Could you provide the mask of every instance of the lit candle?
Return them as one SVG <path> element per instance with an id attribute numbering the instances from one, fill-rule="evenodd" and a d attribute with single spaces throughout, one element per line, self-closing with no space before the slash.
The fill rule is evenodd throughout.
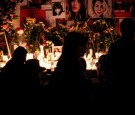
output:
<path id="1" fill-rule="evenodd" d="M 33 59 L 33 53 L 27 53 L 26 60 L 31 59 Z"/>
<path id="2" fill-rule="evenodd" d="M 3 55 L 3 61 L 7 61 L 6 62 L 9 60 L 7 55 Z"/>

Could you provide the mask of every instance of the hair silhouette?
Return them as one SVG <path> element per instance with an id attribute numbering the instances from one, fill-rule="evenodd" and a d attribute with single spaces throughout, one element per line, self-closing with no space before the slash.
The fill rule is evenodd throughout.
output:
<path id="1" fill-rule="evenodd" d="M 120 24 L 120 28 L 122 36 L 127 36 L 132 35 L 132 37 L 135 31 L 135 21 L 133 19 L 129 18 L 125 18 L 125 20 L 124 18 Z M 130 38 L 128 37 L 127 37 L 128 39 Z"/>

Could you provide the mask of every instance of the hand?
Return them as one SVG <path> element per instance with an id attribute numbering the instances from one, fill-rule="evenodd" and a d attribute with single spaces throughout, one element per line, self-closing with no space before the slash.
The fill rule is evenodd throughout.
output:
<path id="1" fill-rule="evenodd" d="M 107 12 L 108 10 L 108 6 L 105 0 L 103 0 L 103 6 L 104 12 Z"/>

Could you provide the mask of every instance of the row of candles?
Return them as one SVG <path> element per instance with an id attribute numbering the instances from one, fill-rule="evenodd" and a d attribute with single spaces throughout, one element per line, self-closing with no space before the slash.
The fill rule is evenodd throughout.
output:
<path id="1" fill-rule="evenodd" d="M 36 57 L 39 61 L 40 62 L 40 66 L 45 67 L 47 69 L 51 69 L 51 71 L 54 71 L 55 67 L 56 69 L 57 62 L 61 54 L 61 51 L 57 50 L 54 52 L 55 51 L 51 52 L 47 52 L 47 49 L 45 53 L 43 46 L 40 46 L 40 51 L 37 51 L 37 57 Z M 86 56 L 86 53 L 83 58 L 86 60 L 86 69 L 89 70 L 95 70 L 96 68 L 96 63 L 98 60 L 98 58 L 103 54 L 100 52 L 96 52 L 95 54 L 95 58 L 92 57 L 93 52 L 91 48 L 89 52 Z M 5 65 L 8 60 L 9 60 L 7 55 L 3 55 L 3 60 L 5 63 L 0 63 L 0 67 L 3 67 Z M 34 57 L 34 54 L 32 53 L 28 53 L 26 57 L 26 60 L 31 59 L 35 58 Z M 55 46 L 60 49 L 63 47 L 59 46 Z"/>
<path id="2" fill-rule="evenodd" d="M 57 62 L 61 54 L 61 52 L 57 52 L 53 53 L 53 52 L 48 53 L 46 57 L 42 55 L 44 54 L 40 52 L 37 58 L 39 61 L 40 59 L 40 66 L 45 67 L 47 69 L 51 69 L 53 71 L 55 68 L 57 64 Z M 95 70 L 96 68 L 96 62 L 97 62 L 99 57 L 101 57 L 99 56 L 103 54 L 101 53 L 95 53 L 96 58 L 93 58 L 91 54 L 90 53 L 86 55 L 86 53 L 83 58 L 86 60 L 86 69 L 89 70 Z M 27 54 L 27 60 L 30 59 L 34 58 L 33 57 L 33 55 L 34 54 L 31 53 Z"/>

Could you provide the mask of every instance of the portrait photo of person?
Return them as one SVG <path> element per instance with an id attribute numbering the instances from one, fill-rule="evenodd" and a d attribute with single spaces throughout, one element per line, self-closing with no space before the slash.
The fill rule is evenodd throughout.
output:
<path id="1" fill-rule="evenodd" d="M 88 0 L 88 13 L 89 17 L 96 18 L 111 18 L 112 16 L 112 0 Z"/>
<path id="2" fill-rule="evenodd" d="M 86 4 L 85 6 L 86 0 L 67 0 L 66 13 L 67 20 L 78 20 L 76 21 L 81 20 L 86 20 L 87 16 L 86 9 Z"/>
<path id="3" fill-rule="evenodd" d="M 53 2 L 52 4 L 53 12 L 53 16 L 61 18 L 65 18 L 65 14 L 63 6 L 61 2 Z"/>

